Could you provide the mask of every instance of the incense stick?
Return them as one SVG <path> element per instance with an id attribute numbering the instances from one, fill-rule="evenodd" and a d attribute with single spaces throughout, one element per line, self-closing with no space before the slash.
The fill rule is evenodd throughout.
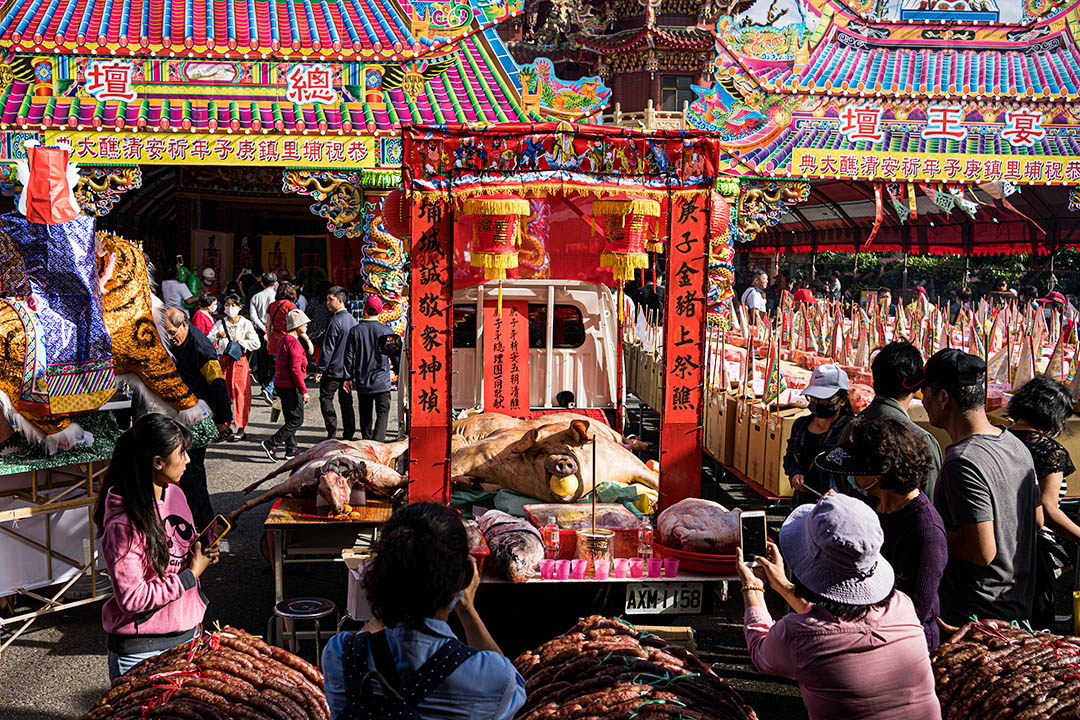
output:
<path id="1" fill-rule="evenodd" d="M 593 491 L 591 495 L 592 500 L 591 504 L 592 524 L 592 530 L 594 534 L 596 531 L 596 495 L 597 491 L 596 476 L 597 459 L 596 448 L 596 435 L 594 434 L 592 441 L 593 458 L 592 467 L 592 471 Z"/>

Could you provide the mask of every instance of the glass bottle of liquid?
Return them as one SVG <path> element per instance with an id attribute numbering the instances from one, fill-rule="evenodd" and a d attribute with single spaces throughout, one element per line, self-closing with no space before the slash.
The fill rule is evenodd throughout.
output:
<path id="1" fill-rule="evenodd" d="M 560 528 L 556 523 L 554 517 L 548 517 L 547 522 L 541 530 L 541 534 L 545 552 L 545 559 L 557 560 L 559 556 L 560 544 Z"/>
<path id="2" fill-rule="evenodd" d="M 653 557 L 653 529 L 648 520 L 644 520 L 638 531 L 638 557 L 648 560 Z"/>

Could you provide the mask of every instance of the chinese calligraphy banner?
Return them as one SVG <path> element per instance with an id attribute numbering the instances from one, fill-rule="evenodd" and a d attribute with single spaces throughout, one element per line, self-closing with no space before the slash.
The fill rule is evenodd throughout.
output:
<path id="1" fill-rule="evenodd" d="M 449 462 L 451 415 L 451 376 L 452 226 L 451 207 L 448 197 L 434 194 L 421 201 L 419 194 L 414 194 L 412 206 L 409 323 L 409 399 L 410 475 L 410 501 L 448 502 L 450 466 Z"/>
<path id="2" fill-rule="evenodd" d="M 1080 158 L 1068 159 L 1057 157 L 1030 155 L 1013 156 L 1005 155 L 925 153 L 859 150 L 843 150 L 812 148 L 795 148 L 792 155 L 791 173 L 800 177 L 967 183 L 977 183 L 1007 180 L 1018 183 L 1075 183 L 1080 180 Z"/>
<path id="3" fill-rule="evenodd" d="M 526 301 L 502 302 L 502 314 L 498 310 L 498 305 L 491 303 L 485 304 L 483 317 L 484 409 L 488 412 L 498 412 L 513 416 L 528 417 L 530 408 L 529 364 L 528 359 L 528 310 Z"/>
<path id="4" fill-rule="evenodd" d="M 165 133 L 143 132 L 134 133 L 110 132 L 53 131 L 42 133 L 44 145 L 53 145 L 63 139 L 73 147 L 72 158 L 76 162 L 95 165 L 130 164 L 273 166 L 337 169 L 375 167 L 377 156 L 374 137 L 329 137 L 264 134 L 253 135 Z"/>
<path id="5" fill-rule="evenodd" d="M 670 232 L 667 250 L 666 312 L 664 319 L 664 351 L 665 365 L 661 438 L 661 507 L 667 507 L 683 498 L 700 496 L 700 461 L 702 450 L 701 425 L 703 399 L 702 386 L 703 374 L 708 221 L 710 214 L 710 193 L 706 191 L 681 191 L 672 193 L 670 205 Z"/>

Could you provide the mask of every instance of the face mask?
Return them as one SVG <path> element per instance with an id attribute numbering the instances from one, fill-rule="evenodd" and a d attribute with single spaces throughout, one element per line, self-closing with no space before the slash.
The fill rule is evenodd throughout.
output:
<path id="1" fill-rule="evenodd" d="M 854 476 L 847 476 L 849 484 L 851 485 L 860 496 L 867 497 L 868 495 L 868 491 L 874 487 L 880 482 L 880 478 L 865 488 L 859 486 Z"/>
<path id="2" fill-rule="evenodd" d="M 225 313 L 229 318 L 235 317 L 238 315 L 240 308 L 233 306 L 229 306 L 225 308 Z"/>
<path id="3" fill-rule="evenodd" d="M 463 597 L 464 591 L 459 591 L 454 597 L 451 603 L 449 608 L 450 612 L 454 612 L 453 611 Z"/>
<path id="4" fill-rule="evenodd" d="M 814 403 L 809 406 L 810 411 L 817 417 L 825 419 L 830 418 L 836 415 L 838 411 L 837 407 L 828 403 Z"/>
<path id="5" fill-rule="evenodd" d="M 217 303 L 213 304 L 209 307 L 209 312 L 212 314 L 216 312 L 217 310 Z"/>

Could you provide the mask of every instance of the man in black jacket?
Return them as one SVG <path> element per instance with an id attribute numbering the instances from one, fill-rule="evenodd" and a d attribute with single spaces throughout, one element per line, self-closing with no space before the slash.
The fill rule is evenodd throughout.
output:
<path id="1" fill-rule="evenodd" d="M 230 434 L 230 425 L 233 419 L 228 390 L 214 345 L 199 329 L 190 325 L 185 314 L 177 309 L 167 309 L 165 313 L 166 338 L 170 345 L 179 376 L 195 397 L 209 405 L 220 435 L 224 438 Z M 190 461 L 179 483 L 186 497 L 198 530 L 202 530 L 209 525 L 214 516 L 208 492 L 205 467 L 205 447 L 193 448 L 188 451 Z"/>
<path id="2" fill-rule="evenodd" d="M 345 386 L 349 393 L 355 387 L 358 397 L 359 428 L 363 439 L 384 442 L 389 413 L 391 384 L 390 367 L 390 348 L 394 347 L 397 336 L 389 327 L 379 321 L 378 317 L 382 310 L 382 302 L 378 296 L 369 295 L 364 306 L 364 319 L 355 325 L 349 332 L 344 359 L 344 367 L 350 379 Z M 374 423 L 371 415 L 374 406 Z"/>
<path id="3" fill-rule="evenodd" d="M 355 419 L 351 392 L 344 387 L 348 377 L 344 362 L 345 350 L 350 331 L 358 323 L 344 306 L 348 296 L 343 287 L 335 286 L 327 290 L 326 305 L 332 315 L 322 339 L 322 348 L 314 380 L 319 384 L 321 412 L 329 440 L 335 436 L 337 428 L 337 417 L 334 405 L 334 395 L 338 397 L 341 407 L 343 439 L 352 440 L 355 433 Z"/>

